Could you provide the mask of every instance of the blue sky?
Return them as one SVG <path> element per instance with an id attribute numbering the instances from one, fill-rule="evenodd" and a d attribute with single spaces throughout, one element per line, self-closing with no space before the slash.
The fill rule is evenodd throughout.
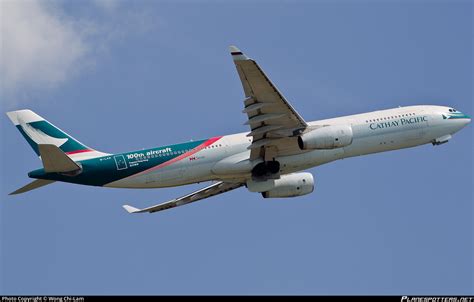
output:
<path id="1" fill-rule="evenodd" d="M 300 198 L 266 200 L 243 189 L 180 208 L 151 215 L 128 215 L 120 205 L 127 203 L 141 208 L 199 189 L 202 185 L 150 190 L 108 189 L 57 183 L 13 198 L 6 195 L 28 182 L 27 172 L 41 166 L 38 159 L 4 114 L 1 123 L 1 189 L 0 294 L 432 294 L 473 294 L 473 156 L 472 125 L 459 132 L 449 143 L 438 147 L 427 146 L 343 160 L 309 170 L 317 180 L 314 193 Z M 255 2 L 185 1 L 180 2 L 146 1 L 3 2 L 3 51 L 1 57 L 1 110 L 32 109 L 91 147 L 108 152 L 121 152 L 246 131 L 242 109 L 243 92 L 227 47 L 234 43 L 262 66 L 268 75 L 307 121 L 407 105 L 422 104 L 449 105 L 473 116 L 473 10 L 472 1 L 259 1 Z"/>

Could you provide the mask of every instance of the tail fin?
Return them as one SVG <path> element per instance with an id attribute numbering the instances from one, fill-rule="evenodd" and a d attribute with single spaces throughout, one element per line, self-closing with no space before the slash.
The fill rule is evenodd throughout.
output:
<path id="1" fill-rule="evenodd" d="M 30 145 L 39 157 L 40 155 L 38 144 L 47 144 L 57 146 L 62 151 L 68 155 L 82 154 L 81 159 L 97 157 L 106 155 L 105 153 L 99 152 L 83 144 L 49 122 L 37 114 L 30 110 L 26 109 L 27 110 L 22 110 L 7 112 L 7 114 L 10 119 Z"/>

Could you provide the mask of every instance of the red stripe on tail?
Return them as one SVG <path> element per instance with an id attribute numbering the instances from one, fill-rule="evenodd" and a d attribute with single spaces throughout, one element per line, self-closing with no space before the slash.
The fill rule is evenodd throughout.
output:
<path id="1" fill-rule="evenodd" d="M 89 149 L 85 149 L 83 150 L 78 150 L 67 152 L 65 153 L 68 155 L 70 155 L 79 153 L 90 152 L 94 150 Z"/>

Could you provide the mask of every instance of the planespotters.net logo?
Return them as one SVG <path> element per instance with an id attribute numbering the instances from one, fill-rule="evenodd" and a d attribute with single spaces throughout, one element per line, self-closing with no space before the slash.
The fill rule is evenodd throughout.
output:
<path id="1" fill-rule="evenodd" d="M 412 297 L 404 296 L 401 298 L 401 302 L 474 302 L 474 297 Z"/>

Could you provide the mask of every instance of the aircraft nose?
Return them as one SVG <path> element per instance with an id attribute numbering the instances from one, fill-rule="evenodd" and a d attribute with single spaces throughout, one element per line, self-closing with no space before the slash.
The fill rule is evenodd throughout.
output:
<path id="1" fill-rule="evenodd" d="M 464 119 L 462 119 L 463 121 L 464 126 L 468 125 L 471 121 L 471 117 L 469 115 L 465 114 L 464 115 Z"/>
<path id="2" fill-rule="evenodd" d="M 456 132 L 460 130 L 466 126 L 471 122 L 471 117 L 468 115 L 458 111 L 450 111 L 450 112 L 446 114 L 442 114 L 443 118 L 449 121 L 449 125 L 451 125 L 452 129 Z"/>
<path id="3" fill-rule="evenodd" d="M 460 129 L 461 129 L 467 126 L 471 121 L 471 117 L 465 114 L 461 113 L 461 114 L 455 121 Z"/>

